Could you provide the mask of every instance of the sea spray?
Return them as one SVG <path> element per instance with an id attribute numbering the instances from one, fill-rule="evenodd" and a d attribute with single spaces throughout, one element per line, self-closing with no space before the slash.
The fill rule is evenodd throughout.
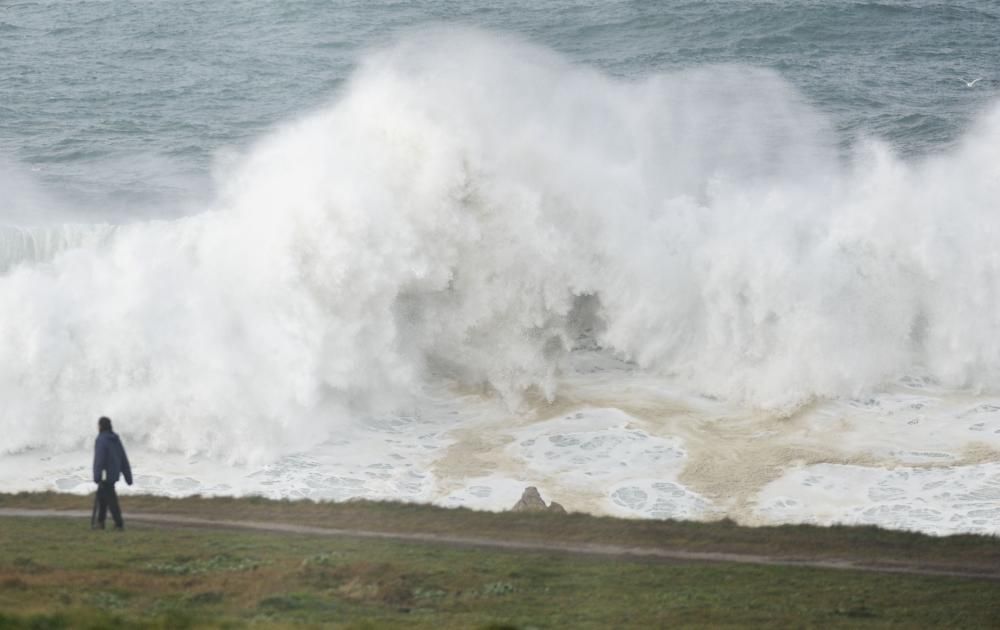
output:
<path id="1" fill-rule="evenodd" d="M 953 388 L 996 388 L 1000 343 L 998 258 L 994 253 L 1000 195 L 1000 109 L 988 113 L 957 150 L 916 162 L 903 162 L 876 140 L 863 143 L 852 158 L 840 159 L 828 122 L 774 72 L 742 67 L 710 67 L 630 81 L 615 79 L 520 41 L 475 30 L 435 28 L 371 54 L 330 105 L 263 138 L 225 177 L 212 206 L 196 217 L 123 225 L 98 242 L 74 237 L 42 256 L 4 252 L 7 269 L 0 278 L 0 451 L 80 446 L 92 433 L 81 417 L 127 416 L 132 433 L 154 448 L 208 453 L 230 461 L 262 460 L 327 439 L 359 413 L 404 403 L 430 378 L 488 385 L 513 407 L 529 386 L 553 393 L 561 360 L 578 342 L 580 303 L 591 301 L 589 328 L 601 348 L 696 391 L 783 413 L 817 397 L 852 396 L 915 373 Z"/>

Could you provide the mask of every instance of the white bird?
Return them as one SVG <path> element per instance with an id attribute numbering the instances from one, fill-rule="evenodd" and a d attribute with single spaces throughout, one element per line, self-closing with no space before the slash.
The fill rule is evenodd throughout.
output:
<path id="1" fill-rule="evenodd" d="M 971 88 L 977 83 L 982 80 L 982 77 L 975 79 L 971 81 L 966 81 L 963 79 L 958 79 L 961 81 L 967 86 L 965 87 Z"/>

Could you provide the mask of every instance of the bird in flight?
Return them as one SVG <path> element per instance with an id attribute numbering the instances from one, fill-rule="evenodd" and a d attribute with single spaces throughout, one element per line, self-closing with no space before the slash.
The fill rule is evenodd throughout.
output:
<path id="1" fill-rule="evenodd" d="M 975 84 L 982 80 L 982 76 L 971 81 L 967 81 L 963 79 L 958 79 L 961 81 L 967 86 L 965 87 L 971 88 L 975 86 Z"/>

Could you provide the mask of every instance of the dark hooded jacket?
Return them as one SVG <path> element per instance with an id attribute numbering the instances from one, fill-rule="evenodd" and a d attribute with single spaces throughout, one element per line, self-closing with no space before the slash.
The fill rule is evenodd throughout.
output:
<path id="1" fill-rule="evenodd" d="M 95 483 L 107 482 L 114 483 L 118 481 L 120 477 L 124 476 L 126 483 L 132 485 L 132 475 L 130 465 L 123 446 L 118 435 L 111 431 L 104 431 L 99 433 L 95 443 L 95 450 L 93 472 Z M 106 477 L 102 478 L 102 473 L 105 469 L 107 472 Z"/>

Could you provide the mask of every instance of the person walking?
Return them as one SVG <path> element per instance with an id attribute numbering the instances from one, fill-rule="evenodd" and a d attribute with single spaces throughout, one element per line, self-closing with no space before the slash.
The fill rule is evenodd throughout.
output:
<path id="1" fill-rule="evenodd" d="M 117 530 L 123 530 L 124 525 L 114 484 L 123 476 L 127 484 L 131 486 L 133 482 L 130 464 L 119 436 L 112 431 L 111 419 L 102 416 L 98 423 L 99 433 L 96 439 L 93 468 L 93 479 L 98 486 L 92 520 L 92 529 L 104 529 L 106 516 L 109 508 Z"/>

